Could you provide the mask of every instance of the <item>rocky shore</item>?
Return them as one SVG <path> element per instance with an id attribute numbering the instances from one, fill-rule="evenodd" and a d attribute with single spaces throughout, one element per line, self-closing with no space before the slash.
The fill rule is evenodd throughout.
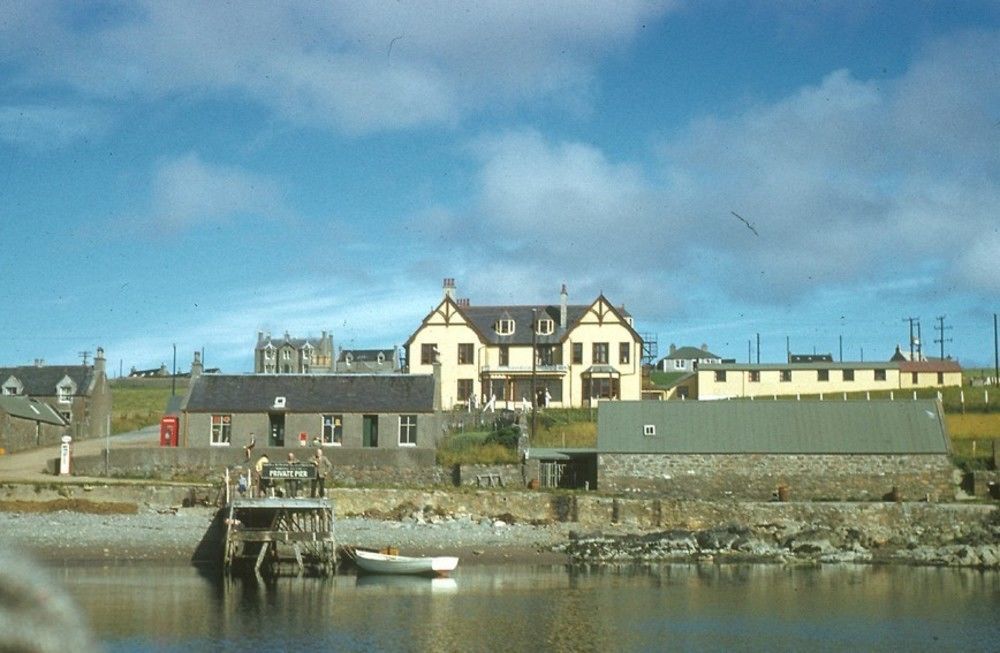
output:
<path id="1" fill-rule="evenodd" d="M 824 563 L 891 563 L 1000 569 L 1000 513 L 994 511 L 992 516 L 982 522 L 920 529 L 905 533 L 847 525 L 826 526 L 791 520 L 749 525 L 735 523 L 720 527 L 698 530 L 677 529 L 647 533 L 614 535 L 570 533 L 568 542 L 555 547 L 576 564 L 609 564 L 667 562 L 745 562 L 811 564 Z"/>

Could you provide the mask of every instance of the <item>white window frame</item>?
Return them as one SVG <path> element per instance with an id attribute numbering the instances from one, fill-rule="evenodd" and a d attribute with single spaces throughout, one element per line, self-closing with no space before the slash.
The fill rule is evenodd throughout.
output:
<path id="1" fill-rule="evenodd" d="M 74 389 L 72 385 L 68 384 L 60 384 L 57 388 L 57 392 L 58 402 L 64 404 L 71 404 L 74 393 Z"/>
<path id="2" fill-rule="evenodd" d="M 343 414 L 328 414 L 321 417 L 321 442 L 322 446 L 331 447 L 338 447 L 342 446 L 343 434 Z"/>
<path id="3" fill-rule="evenodd" d="M 417 415 L 413 414 L 400 415 L 398 419 L 398 446 L 403 447 L 415 447 L 417 443 Z M 404 427 L 408 438 L 404 443 Z"/>
<path id="4" fill-rule="evenodd" d="M 232 414 L 212 414 L 210 417 L 210 446 L 225 446 L 227 447 L 231 445 L 232 431 Z M 217 417 L 219 421 L 216 423 Z"/>
<path id="5" fill-rule="evenodd" d="M 649 437 L 656 436 L 656 424 L 644 424 L 643 429 L 643 436 Z"/>
<path id="6" fill-rule="evenodd" d="M 683 370 L 687 368 L 686 361 L 683 359 L 675 359 L 674 362 L 674 368 Z"/>
<path id="7" fill-rule="evenodd" d="M 509 318 L 498 319 L 494 327 L 497 335 L 504 336 L 513 335 L 515 331 L 516 325 L 514 320 Z"/>
<path id="8" fill-rule="evenodd" d="M 536 326 L 536 333 L 539 335 L 551 335 L 554 331 L 554 322 L 551 318 L 539 319 Z"/>
<path id="9" fill-rule="evenodd" d="M 273 361 L 275 357 L 275 348 L 269 344 L 263 350 L 264 359 Z"/>

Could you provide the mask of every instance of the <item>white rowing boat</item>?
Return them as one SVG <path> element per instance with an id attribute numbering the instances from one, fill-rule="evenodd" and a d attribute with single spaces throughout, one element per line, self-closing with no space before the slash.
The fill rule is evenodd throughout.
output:
<path id="1" fill-rule="evenodd" d="M 358 567 L 366 572 L 384 574 L 423 574 L 444 576 L 455 569 L 459 559 L 451 556 L 417 557 L 394 555 L 366 551 L 358 549 L 354 551 L 355 561 Z"/>

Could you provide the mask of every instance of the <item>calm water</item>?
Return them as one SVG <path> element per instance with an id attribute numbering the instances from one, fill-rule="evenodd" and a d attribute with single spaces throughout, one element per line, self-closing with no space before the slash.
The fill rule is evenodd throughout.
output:
<path id="1" fill-rule="evenodd" d="M 194 568 L 137 566 L 60 568 L 52 571 L 86 609 L 93 627 L 109 651 L 606 651 L 725 650 L 810 651 L 825 650 L 964 651 L 997 650 L 1000 645 L 1000 574 L 962 570 L 870 567 L 786 568 L 778 566 L 664 566 L 653 568 L 571 572 L 562 567 L 461 567 L 453 580 L 442 581 L 418 578 L 341 576 L 331 579 L 283 579 L 263 585 L 243 580 L 224 582 L 201 576 Z"/>

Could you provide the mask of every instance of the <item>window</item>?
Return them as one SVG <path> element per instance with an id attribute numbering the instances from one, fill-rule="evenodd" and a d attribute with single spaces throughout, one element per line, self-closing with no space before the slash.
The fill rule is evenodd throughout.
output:
<path id="1" fill-rule="evenodd" d="M 674 368 L 680 370 L 686 369 L 686 361 L 682 359 L 675 359 L 674 362 Z"/>
<path id="2" fill-rule="evenodd" d="M 645 424 L 643 428 L 643 432 L 644 436 L 656 436 L 656 428 L 655 424 Z"/>
<path id="3" fill-rule="evenodd" d="M 608 398 L 610 399 L 619 397 L 619 380 L 610 378 L 593 378 L 585 377 L 583 385 L 584 397 L 589 398 Z"/>
<path id="4" fill-rule="evenodd" d="M 305 363 L 306 362 L 310 361 L 311 357 L 311 348 L 307 347 L 302 350 L 302 359 Z"/>
<path id="5" fill-rule="evenodd" d="M 817 380 L 820 382 L 829 382 L 829 370 L 823 369 L 819 369 L 821 370 L 817 370 Z"/>
<path id="6" fill-rule="evenodd" d="M 887 377 L 886 370 L 884 369 L 874 369 L 874 381 L 886 381 Z"/>
<path id="7" fill-rule="evenodd" d="M 3 386 L 3 395 L 13 396 L 18 394 L 18 387 L 13 385 Z"/>
<path id="8" fill-rule="evenodd" d="M 572 343 L 572 364 L 583 364 L 583 343 Z"/>
<path id="9" fill-rule="evenodd" d="M 322 444 L 328 446 L 341 446 L 343 435 L 343 415 L 324 415 L 322 418 Z"/>
<path id="10" fill-rule="evenodd" d="M 64 421 L 68 424 L 72 423 L 72 415 L 71 411 L 60 411 L 60 414 Z"/>
<path id="11" fill-rule="evenodd" d="M 509 345 L 501 345 L 499 348 L 499 366 L 509 366 Z"/>
<path id="12" fill-rule="evenodd" d="M 548 366 L 557 365 L 561 364 L 561 348 L 557 345 L 542 345 L 537 347 L 537 359 L 539 365 Z"/>
<path id="13" fill-rule="evenodd" d="M 401 415 L 399 418 L 399 446 L 416 446 L 417 430 L 417 415 Z"/>
<path id="14" fill-rule="evenodd" d="M 291 350 L 285 348 L 282 352 L 282 360 L 287 361 L 291 360 Z"/>
<path id="15" fill-rule="evenodd" d="M 918 384 L 918 380 L 919 376 L 917 372 L 912 372 L 911 375 L 911 380 L 914 385 Z"/>
<path id="16" fill-rule="evenodd" d="M 627 342 L 621 342 L 619 348 L 619 363 L 625 365 L 630 363 L 631 343 Z"/>
<path id="17" fill-rule="evenodd" d="M 267 373 L 274 373 L 275 369 L 275 368 L 274 364 L 265 364 L 264 367 L 264 372 Z"/>
<path id="18" fill-rule="evenodd" d="M 458 352 L 457 356 L 459 365 L 473 364 L 474 346 L 472 343 L 460 343 L 458 346 Z"/>
<path id="19" fill-rule="evenodd" d="M 791 382 L 792 378 L 792 370 L 785 369 L 780 371 L 780 382 Z"/>
<path id="20" fill-rule="evenodd" d="M 58 401 L 61 403 L 71 403 L 74 392 L 73 386 L 68 384 L 62 384 L 57 389 Z"/>
<path id="21" fill-rule="evenodd" d="M 421 344 L 421 364 L 427 365 L 435 362 L 436 358 L 437 346 L 433 343 Z"/>
<path id="22" fill-rule="evenodd" d="M 714 380 L 717 382 L 726 382 L 726 370 L 716 370 L 714 373 Z"/>
<path id="23" fill-rule="evenodd" d="M 750 370 L 749 373 L 749 382 L 756 383 L 760 382 L 760 370 Z"/>
<path id="24" fill-rule="evenodd" d="M 937 375 L 937 384 L 939 385 L 943 385 L 944 383 L 944 373 L 942 372 L 938 372 Z"/>
<path id="25" fill-rule="evenodd" d="M 500 319 L 495 323 L 494 328 L 497 334 L 502 336 L 514 334 L 515 324 L 513 319 Z"/>
<path id="26" fill-rule="evenodd" d="M 854 381 L 854 376 L 855 374 L 853 369 L 843 369 L 843 381 L 847 382 Z"/>
<path id="27" fill-rule="evenodd" d="M 593 343 L 592 348 L 592 364 L 608 364 L 609 358 L 609 347 L 608 343 Z"/>
<path id="28" fill-rule="evenodd" d="M 549 335 L 553 333 L 554 329 L 554 321 L 551 319 L 541 319 L 537 321 L 536 330 L 537 335 Z"/>
<path id="29" fill-rule="evenodd" d="M 264 350 L 264 356 L 265 360 L 274 360 L 274 349 L 271 345 L 267 345 Z"/>
<path id="30" fill-rule="evenodd" d="M 211 416 L 211 439 L 210 444 L 213 446 L 229 446 L 231 439 L 231 415 L 223 415 L 220 414 Z"/>
<path id="31" fill-rule="evenodd" d="M 457 379 L 457 393 L 456 395 L 457 401 L 470 401 L 474 393 L 474 388 L 473 379 Z"/>

